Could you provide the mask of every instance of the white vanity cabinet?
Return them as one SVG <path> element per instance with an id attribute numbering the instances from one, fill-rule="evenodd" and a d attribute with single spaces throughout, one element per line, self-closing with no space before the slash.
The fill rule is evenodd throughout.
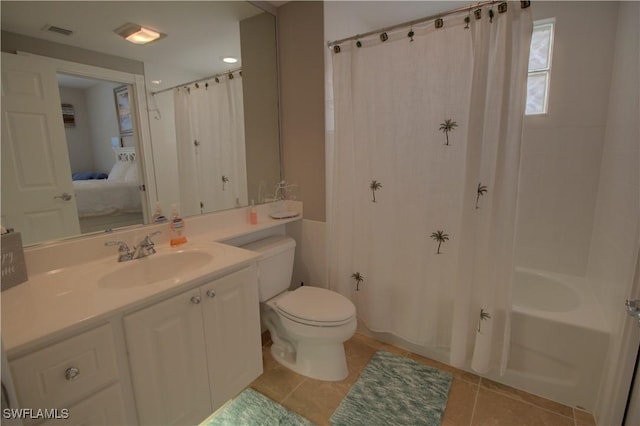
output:
<path id="1" fill-rule="evenodd" d="M 59 409 L 57 416 L 63 416 L 63 409 L 67 410 L 68 418 L 62 423 L 75 424 L 113 425 L 127 424 L 126 411 L 120 384 L 121 376 L 118 369 L 117 354 L 111 324 L 103 325 L 35 351 L 11 361 L 10 365 L 19 402 L 21 408 L 32 409 L 34 417 L 38 409 Z M 43 420 L 27 418 L 22 421 L 28 425 Z"/>
<path id="2" fill-rule="evenodd" d="M 124 327 L 139 422 L 143 425 L 198 424 L 262 373 L 257 277 L 256 265 L 248 267 L 125 316 Z"/>

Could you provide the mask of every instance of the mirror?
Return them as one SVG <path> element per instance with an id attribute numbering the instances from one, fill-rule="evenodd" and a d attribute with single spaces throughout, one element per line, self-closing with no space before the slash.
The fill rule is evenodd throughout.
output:
<path id="1" fill-rule="evenodd" d="M 111 130 L 110 137 L 101 137 L 102 161 L 117 162 L 111 144 L 131 146 L 140 153 L 138 164 L 151 164 L 140 177 L 147 190 L 144 217 L 149 224 L 158 201 L 166 217 L 170 215 L 172 205 L 177 204 L 184 217 L 247 205 L 252 199 L 256 204 L 268 200 L 281 176 L 279 143 L 275 25 L 275 16 L 247 2 L 50 2 L 22 2 L 2 1 L 2 51 L 13 53 L 17 50 L 105 67 L 112 70 L 144 75 L 150 144 L 148 149 L 139 149 L 140 132 L 146 123 L 135 123 L 133 135 Z M 241 84 L 236 92 L 235 115 L 220 114 L 220 123 L 235 122 L 235 127 L 224 131 L 213 146 L 203 147 L 213 128 L 218 132 L 222 125 L 185 130 L 183 122 L 206 121 L 215 114 L 196 109 L 212 99 L 191 100 L 191 110 L 182 109 L 179 94 L 211 93 L 230 81 Z M 166 37 L 144 46 L 130 44 L 113 31 L 126 22 L 138 23 L 164 33 Z M 238 139 L 238 132 L 243 143 L 231 149 L 224 142 Z M 114 90 L 121 85 L 110 86 L 110 100 L 116 115 Z M 229 55 L 240 60 L 235 64 L 226 64 L 221 60 Z M 24 244 L 35 243 L 52 239 L 44 234 Z M 100 170 L 81 170 L 88 172 L 109 172 L 103 164 Z M 66 29 L 74 31 L 69 37 L 60 33 Z M 75 119 L 80 119 L 80 112 L 75 109 Z M 214 87 L 216 74 L 220 83 Z M 12 201 L 3 199 L 3 206 Z"/>

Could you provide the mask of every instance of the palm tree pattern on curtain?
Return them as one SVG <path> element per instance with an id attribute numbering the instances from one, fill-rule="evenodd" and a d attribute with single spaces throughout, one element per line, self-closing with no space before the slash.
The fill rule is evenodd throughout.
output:
<path id="1" fill-rule="evenodd" d="M 478 183 L 476 201 L 475 208 L 478 209 L 479 209 L 479 198 L 487 192 L 487 186 L 483 185 L 480 182 Z"/>
<path id="2" fill-rule="evenodd" d="M 483 309 L 481 309 L 478 324 L 478 332 L 481 332 L 481 325 L 482 321 L 489 319 L 491 319 L 491 315 Z"/>
<path id="3" fill-rule="evenodd" d="M 379 189 L 382 188 L 382 184 L 376 180 L 372 180 L 369 187 L 372 192 L 372 198 L 373 196 L 372 202 L 376 202 L 375 192 Z"/>
<path id="4" fill-rule="evenodd" d="M 453 131 L 455 127 L 459 126 L 458 125 L 457 122 L 449 118 L 450 119 L 445 119 L 445 121 L 444 122 L 440 124 L 440 126 L 439 130 L 445 133 L 446 138 L 446 142 L 445 145 L 449 147 L 449 132 Z"/>
<path id="5" fill-rule="evenodd" d="M 437 254 L 441 254 L 440 252 L 441 244 L 444 242 L 449 240 L 449 235 L 445 233 L 441 230 L 437 230 L 439 231 L 434 232 L 431 234 L 431 238 L 438 242 Z"/>
<path id="6" fill-rule="evenodd" d="M 364 276 L 363 276 L 358 272 L 354 272 L 351 277 L 356 281 L 356 291 L 359 291 L 359 287 L 360 283 L 364 281 Z"/>
<path id="7" fill-rule="evenodd" d="M 229 178 L 226 176 L 224 175 L 223 174 L 221 179 L 222 181 L 222 189 L 224 192 L 225 188 L 225 184 L 229 182 Z"/>

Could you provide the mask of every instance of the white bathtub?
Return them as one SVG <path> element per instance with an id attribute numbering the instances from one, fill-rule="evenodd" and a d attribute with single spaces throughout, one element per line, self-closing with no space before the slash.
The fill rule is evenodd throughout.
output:
<path id="1" fill-rule="evenodd" d="M 602 367 L 608 346 L 609 330 L 599 305 L 584 279 L 561 274 L 517 268 L 514 280 L 513 293 L 511 347 L 507 371 L 503 377 L 493 377 L 498 381 L 571 406 L 578 406 L 589 410 L 593 409 L 602 375 Z"/>

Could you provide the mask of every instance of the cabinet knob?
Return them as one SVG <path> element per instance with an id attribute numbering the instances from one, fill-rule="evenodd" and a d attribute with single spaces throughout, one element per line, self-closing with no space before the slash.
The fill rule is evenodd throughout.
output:
<path id="1" fill-rule="evenodd" d="M 191 298 L 191 302 L 195 304 L 199 304 L 201 301 L 201 300 L 200 296 L 194 296 Z"/>
<path id="2" fill-rule="evenodd" d="M 210 289 L 206 291 L 207 296 L 211 298 L 215 297 L 216 295 L 215 291 Z"/>
<path id="3" fill-rule="evenodd" d="M 65 372 L 65 376 L 66 380 L 71 381 L 75 380 L 79 375 L 80 374 L 80 370 L 79 369 L 74 367 L 69 367 Z"/>

